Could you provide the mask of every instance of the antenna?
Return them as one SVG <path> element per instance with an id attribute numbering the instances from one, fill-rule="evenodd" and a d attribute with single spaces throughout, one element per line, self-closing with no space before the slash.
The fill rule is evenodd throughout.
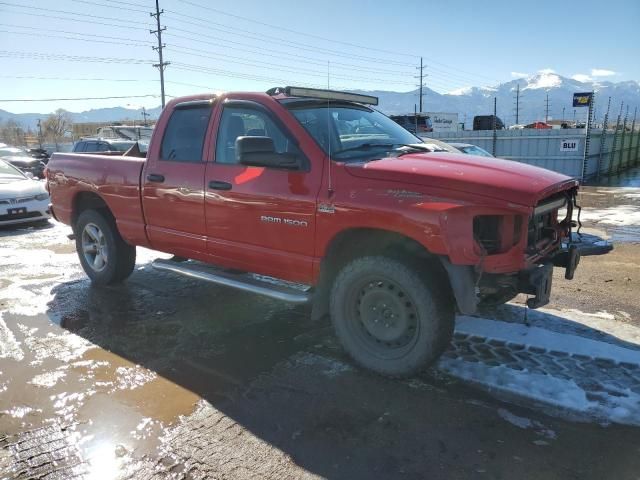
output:
<path id="1" fill-rule="evenodd" d="M 327 130 L 328 152 L 328 195 L 330 199 L 333 195 L 334 191 L 333 187 L 332 172 L 331 143 L 331 123 L 330 104 L 330 100 L 327 96 Z M 328 59 L 327 64 L 327 90 L 330 90 L 330 62 Z"/>

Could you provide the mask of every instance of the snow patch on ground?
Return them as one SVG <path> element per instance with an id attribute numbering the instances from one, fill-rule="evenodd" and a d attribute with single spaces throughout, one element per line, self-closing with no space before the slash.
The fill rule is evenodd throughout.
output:
<path id="1" fill-rule="evenodd" d="M 583 209 L 580 217 L 581 221 L 589 221 L 598 224 L 605 224 L 619 226 L 640 226 L 640 205 L 619 205 L 617 206 L 601 209 Z"/>
<path id="2" fill-rule="evenodd" d="M 353 368 L 349 365 L 340 361 L 322 356 L 311 353 L 306 353 L 295 358 L 295 362 L 303 365 L 320 367 L 321 373 L 326 376 L 332 378 L 348 372 L 353 371 Z"/>
<path id="3" fill-rule="evenodd" d="M 595 358 L 604 358 L 619 362 L 626 362 L 640 365 L 640 351 L 624 348 L 611 344 L 574 335 L 560 333 L 537 327 L 528 327 L 524 325 L 465 316 L 459 316 L 456 322 L 456 332 L 522 344 L 528 347 L 535 347 L 563 352 L 574 355 L 582 355 Z"/>
<path id="4" fill-rule="evenodd" d="M 6 323 L 2 318 L 2 312 L 0 312 L 0 358 L 11 359 L 18 361 L 23 360 L 24 354 L 20 346 L 20 344 L 16 339 L 12 331 L 8 327 Z"/>
<path id="5" fill-rule="evenodd" d="M 564 312 L 550 310 L 529 312 L 532 322 L 527 325 L 520 323 L 522 308 L 506 305 L 498 316 L 513 313 L 511 321 L 463 316 L 458 317 L 453 346 L 438 363 L 439 369 L 453 376 L 476 385 L 505 400 L 536 408 L 548 413 L 604 423 L 619 423 L 640 426 L 640 329 L 615 319 L 613 314 L 606 312 L 588 314 L 575 310 Z M 521 428 L 539 427 L 520 417 L 510 416 L 503 412 L 503 418 Z"/>
<path id="6" fill-rule="evenodd" d="M 538 434 L 547 437 L 545 438 L 556 439 L 556 434 L 553 430 L 549 429 L 543 424 L 540 422 L 516 415 L 504 408 L 500 408 L 497 413 L 503 419 L 517 427 L 523 429 L 534 429 Z"/>

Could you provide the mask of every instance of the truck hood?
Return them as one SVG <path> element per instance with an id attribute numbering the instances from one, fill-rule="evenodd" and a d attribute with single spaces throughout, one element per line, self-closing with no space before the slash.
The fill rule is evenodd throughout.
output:
<path id="1" fill-rule="evenodd" d="M 522 205 L 533 206 L 541 199 L 556 192 L 578 185 L 577 181 L 567 176 L 548 170 L 514 161 L 470 155 L 439 152 L 432 153 L 412 153 L 397 157 L 389 157 L 364 163 L 345 164 L 346 170 L 354 176 L 436 188 L 460 191 L 498 199 Z"/>

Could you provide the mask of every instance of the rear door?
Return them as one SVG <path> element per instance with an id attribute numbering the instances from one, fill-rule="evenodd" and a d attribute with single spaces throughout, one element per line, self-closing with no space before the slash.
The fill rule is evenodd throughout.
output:
<path id="1" fill-rule="evenodd" d="M 143 207 L 149 240 L 153 248 L 159 250 L 189 257 L 198 257 L 194 253 L 206 254 L 206 229 L 204 205 L 204 180 L 206 165 L 204 158 L 205 138 L 212 111 L 212 102 L 206 101 L 186 102 L 175 107 L 165 126 L 162 142 L 153 142 L 141 180 L 143 187 Z"/>
<path id="2" fill-rule="evenodd" d="M 231 100 L 223 104 L 217 127 L 214 161 L 208 165 L 206 175 L 206 209 L 208 240 L 208 250 L 216 262 L 236 268 L 302 282 L 310 282 L 314 250 L 316 198 L 320 187 L 322 171 L 317 164 L 314 169 L 297 141 L 280 118 L 260 103 L 246 100 Z M 272 138 L 278 153 L 294 153 L 299 157 L 300 168 L 293 170 L 245 166 L 238 163 L 235 150 L 235 141 L 240 136 L 267 136 Z"/>

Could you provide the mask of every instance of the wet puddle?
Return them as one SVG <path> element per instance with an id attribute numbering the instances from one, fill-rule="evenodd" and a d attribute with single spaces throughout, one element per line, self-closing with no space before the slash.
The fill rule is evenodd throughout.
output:
<path id="1" fill-rule="evenodd" d="M 598 184 L 582 186 L 579 195 L 579 204 L 583 207 L 581 219 L 585 227 L 584 232 L 600 235 L 614 242 L 640 242 L 640 167 L 636 167 L 622 174 L 603 179 Z"/>

